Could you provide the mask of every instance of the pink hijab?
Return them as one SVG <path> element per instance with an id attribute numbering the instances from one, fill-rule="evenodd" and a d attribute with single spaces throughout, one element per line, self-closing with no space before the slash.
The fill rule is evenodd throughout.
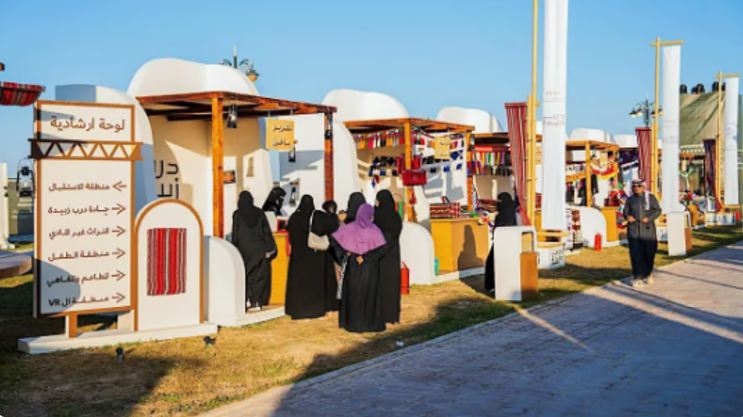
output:
<path id="1" fill-rule="evenodd" d="M 347 224 L 343 224 L 332 236 L 341 246 L 345 250 L 354 254 L 361 255 L 380 247 L 385 244 L 385 239 L 380 229 L 373 223 L 374 209 L 370 204 L 362 204 L 358 210 L 354 221 Z"/>

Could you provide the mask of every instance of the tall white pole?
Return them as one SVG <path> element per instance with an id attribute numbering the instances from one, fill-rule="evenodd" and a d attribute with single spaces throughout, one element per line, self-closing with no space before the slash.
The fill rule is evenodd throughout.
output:
<path id="1" fill-rule="evenodd" d="M 739 202 L 738 187 L 738 120 L 739 78 L 736 76 L 732 76 L 725 79 L 724 131 L 724 205 L 737 205 Z"/>
<path id="2" fill-rule="evenodd" d="M 545 0 L 544 22 L 543 69 L 543 107 L 542 174 L 542 207 L 541 216 L 542 228 L 548 230 L 566 230 L 565 201 L 565 163 L 566 117 L 567 45 L 568 23 L 568 0 Z"/>
<path id="3" fill-rule="evenodd" d="M 662 197 L 661 206 L 664 213 L 679 211 L 683 209 L 679 200 L 679 143 L 680 95 L 679 91 L 681 64 L 681 45 L 663 46 L 662 55 L 662 102 L 663 108 L 662 131 Z"/>

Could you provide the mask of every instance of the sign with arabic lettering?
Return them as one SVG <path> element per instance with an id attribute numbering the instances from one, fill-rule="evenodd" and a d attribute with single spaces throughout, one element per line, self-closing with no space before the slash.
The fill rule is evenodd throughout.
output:
<path id="1" fill-rule="evenodd" d="M 291 151 L 294 147 L 295 142 L 294 127 L 294 120 L 268 119 L 266 121 L 266 146 L 268 150 L 283 151 Z"/>
<path id="2" fill-rule="evenodd" d="M 55 102 L 43 101 L 37 106 L 38 112 L 37 124 L 38 139 L 64 139 L 80 141 L 119 141 L 130 142 L 132 135 L 133 107 L 129 105 L 97 105 L 91 103 Z"/>
<path id="3" fill-rule="evenodd" d="M 448 160 L 451 158 L 450 149 L 451 140 L 449 136 L 437 136 L 433 138 L 434 156 L 435 159 Z"/>
<path id="4" fill-rule="evenodd" d="M 133 269 L 132 242 L 134 187 L 134 154 L 124 158 L 106 151 L 94 157 L 74 157 L 67 152 L 37 156 L 36 237 L 35 255 L 37 263 L 35 271 L 36 309 L 37 315 L 50 315 L 125 310 L 132 308 L 131 287 Z M 112 149 L 111 144 L 133 144 L 133 105 L 57 102 L 37 102 L 36 141 L 47 146 L 73 146 L 79 142 L 88 146 Z"/>

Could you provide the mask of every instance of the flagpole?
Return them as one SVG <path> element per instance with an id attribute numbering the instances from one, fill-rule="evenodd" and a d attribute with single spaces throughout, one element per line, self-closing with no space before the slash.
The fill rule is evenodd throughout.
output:
<path id="1" fill-rule="evenodd" d="M 532 25 L 533 23 L 532 44 L 531 90 L 527 104 L 527 129 L 528 133 L 527 154 L 527 213 L 532 225 L 536 226 L 536 163 L 535 159 L 536 155 L 536 127 L 537 87 L 538 42 L 537 38 L 538 34 L 538 10 L 539 0 L 533 0 Z"/>

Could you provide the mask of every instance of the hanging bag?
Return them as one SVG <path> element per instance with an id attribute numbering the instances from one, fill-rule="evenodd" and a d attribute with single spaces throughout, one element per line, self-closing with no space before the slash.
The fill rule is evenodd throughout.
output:
<path id="1" fill-rule="evenodd" d="M 310 218 L 309 223 L 309 230 L 307 244 L 309 248 L 318 251 L 324 251 L 328 249 L 330 244 L 329 240 L 328 235 L 320 236 L 312 232 L 312 227 L 314 215 L 315 210 L 313 211 Z"/>

